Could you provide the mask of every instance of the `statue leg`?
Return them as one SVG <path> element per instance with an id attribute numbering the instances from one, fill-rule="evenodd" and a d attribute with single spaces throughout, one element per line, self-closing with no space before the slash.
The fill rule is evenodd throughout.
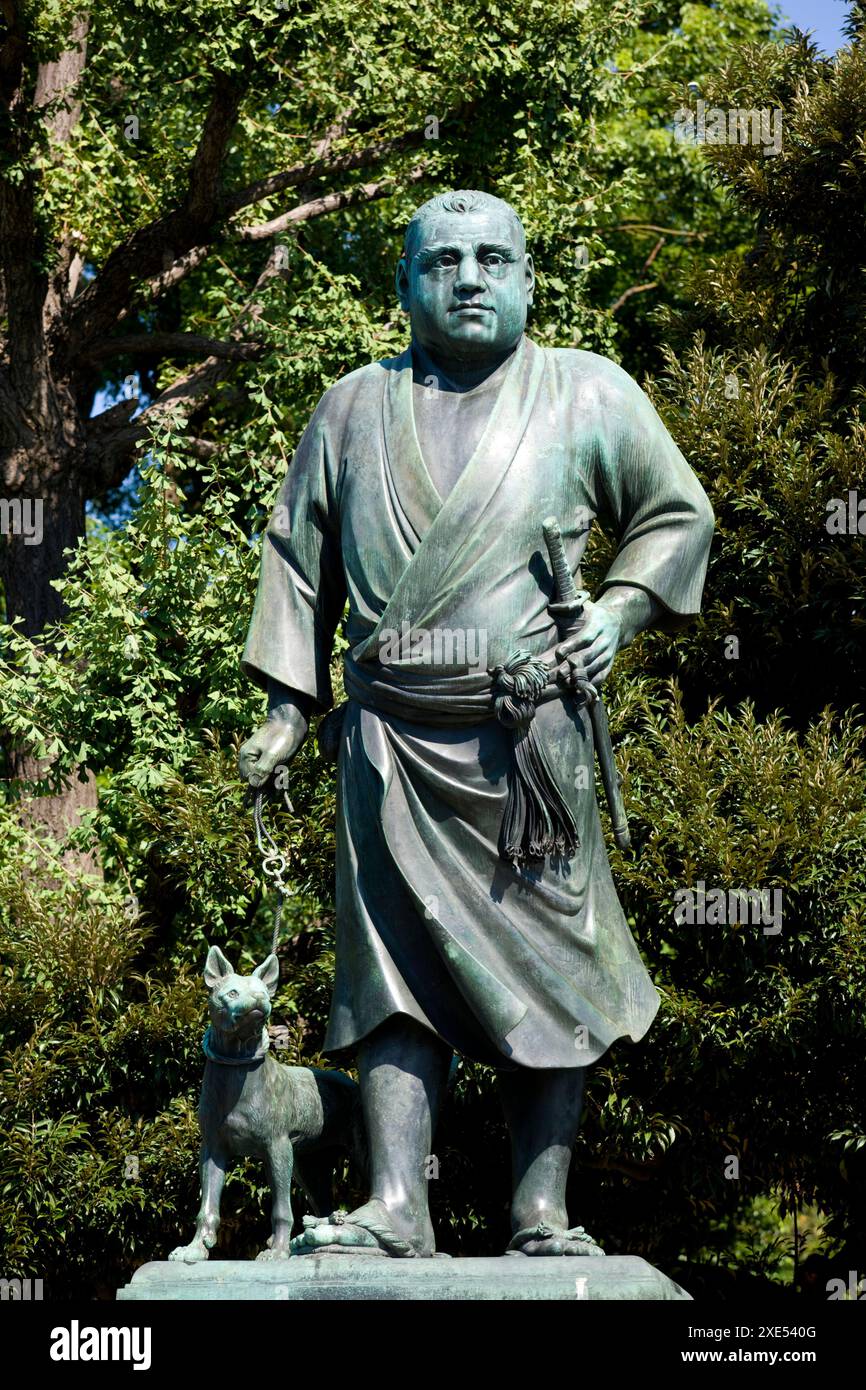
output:
<path id="1" fill-rule="evenodd" d="M 261 1262 L 288 1258 L 290 1254 L 290 1243 L 293 1220 L 291 1202 L 291 1186 L 294 1163 L 293 1145 L 287 1135 L 276 1137 L 268 1146 L 266 1160 L 271 1183 L 272 1201 L 272 1211 L 271 1215 L 272 1233 L 265 1248 L 255 1258 Z"/>
<path id="2" fill-rule="evenodd" d="M 216 1243 L 217 1233 L 220 1222 L 220 1206 L 228 1162 L 228 1156 L 217 1148 L 213 1148 L 204 1140 L 200 1149 L 200 1183 L 201 1199 L 195 1234 L 189 1245 L 178 1247 L 169 1254 L 169 1260 L 190 1263 L 207 1259 L 210 1251 Z"/>
<path id="3" fill-rule="evenodd" d="M 329 1247 L 373 1249 L 397 1256 L 434 1254 L 435 1244 L 429 1213 L 429 1188 L 425 1169 L 447 1080 L 451 1054 L 444 1042 L 406 1016 L 393 1016 L 366 1038 L 359 1049 L 358 1066 L 369 1153 L 371 1197 L 359 1208 L 335 1221 L 305 1218 L 305 1231 L 291 1247 L 298 1253 Z"/>
<path id="4" fill-rule="evenodd" d="M 511 1210 L 512 1242 L 508 1252 L 531 1254 L 603 1254 L 581 1226 L 569 1231 L 566 1203 L 566 1187 L 573 1147 L 580 1121 L 586 1068 L 539 1070 L 522 1069 L 499 1073 L 500 1092 L 511 1141 L 512 1171 L 512 1199 Z"/>

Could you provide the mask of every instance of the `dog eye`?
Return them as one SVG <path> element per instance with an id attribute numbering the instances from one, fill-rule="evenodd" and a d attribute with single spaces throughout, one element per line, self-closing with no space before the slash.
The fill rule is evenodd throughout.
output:
<path id="1" fill-rule="evenodd" d="M 232 989 L 234 990 L 229 991 L 227 997 L 233 999 L 239 997 L 237 989 Z"/>

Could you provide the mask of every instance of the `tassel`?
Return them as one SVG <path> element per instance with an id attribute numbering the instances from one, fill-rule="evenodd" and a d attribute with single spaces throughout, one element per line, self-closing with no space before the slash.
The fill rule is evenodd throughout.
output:
<path id="1" fill-rule="evenodd" d="M 510 656 L 504 666 L 497 666 L 493 672 L 496 716 L 502 724 L 512 730 L 514 739 L 514 760 L 509 775 L 508 794 L 500 832 L 499 847 L 500 856 L 513 864 L 542 859 L 551 854 L 574 856 L 578 843 L 575 821 L 558 788 L 534 728 L 536 705 L 547 682 L 548 670 L 544 664 L 520 649 Z"/>

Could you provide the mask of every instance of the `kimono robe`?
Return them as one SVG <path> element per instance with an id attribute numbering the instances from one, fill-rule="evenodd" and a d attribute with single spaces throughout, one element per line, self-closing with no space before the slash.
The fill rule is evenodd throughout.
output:
<path id="1" fill-rule="evenodd" d="M 594 788 L 592 728 L 585 706 L 566 693 L 537 705 L 534 730 L 578 831 L 576 854 L 516 868 L 500 859 L 498 841 L 513 754 L 512 733 L 493 717 L 489 671 L 518 649 L 551 662 L 559 634 L 546 606 L 554 596 L 541 522 L 555 513 L 573 571 L 579 566 L 592 518 L 613 529 L 619 546 L 603 585 L 637 585 L 661 602 L 673 627 L 698 613 L 714 520 L 706 495 L 642 390 L 619 366 L 590 352 L 540 348 L 524 337 L 518 345 L 476 450 L 443 503 L 420 453 L 413 417 L 411 352 L 363 367 L 327 390 L 302 437 L 266 533 L 256 603 L 243 656 L 244 670 L 263 686 L 270 677 L 311 697 L 321 711 L 333 705 L 329 666 L 334 635 L 348 599 L 345 713 L 338 760 L 336 972 L 324 1052 L 340 1056 L 393 1014 L 408 1016 L 466 1056 L 499 1067 L 564 1068 L 590 1065 L 620 1036 L 641 1039 L 658 1009 L 658 996 L 629 931 L 611 878 Z M 435 667 L 418 664 L 420 632 L 443 634 Z M 466 633 L 465 650 L 445 636 Z M 486 666 L 468 663 L 483 650 Z"/>

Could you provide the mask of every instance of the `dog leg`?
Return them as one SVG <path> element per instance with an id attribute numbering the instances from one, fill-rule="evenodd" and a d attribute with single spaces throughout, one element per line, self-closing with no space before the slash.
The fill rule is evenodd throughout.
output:
<path id="1" fill-rule="evenodd" d="M 170 1253 L 169 1260 L 191 1263 L 206 1260 L 216 1241 L 220 1218 L 219 1214 L 227 1164 L 227 1155 L 212 1150 L 203 1142 L 200 1153 L 200 1172 L 201 1202 L 197 1220 L 195 1236 L 189 1245 L 178 1247 Z"/>
<path id="2" fill-rule="evenodd" d="M 291 1203 L 291 1185 L 294 1159 L 292 1143 L 287 1136 L 272 1139 L 267 1148 L 267 1163 L 270 1175 L 272 1195 L 272 1234 L 265 1249 L 256 1256 L 257 1260 L 277 1260 L 289 1257 L 293 1217 Z"/>

